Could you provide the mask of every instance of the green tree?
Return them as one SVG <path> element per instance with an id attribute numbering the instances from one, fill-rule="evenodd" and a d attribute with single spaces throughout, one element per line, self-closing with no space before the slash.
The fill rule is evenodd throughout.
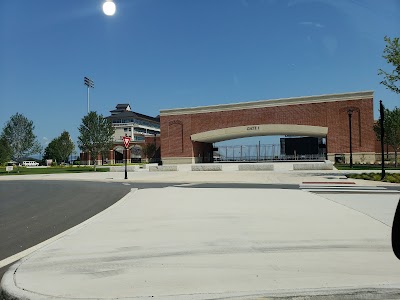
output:
<path id="1" fill-rule="evenodd" d="M 21 114 L 17 113 L 15 115 L 11 116 L 10 120 L 6 124 L 3 130 L 3 134 L 2 135 L 6 140 L 11 149 L 11 158 L 18 162 L 20 162 L 23 158 L 33 154 L 41 152 L 41 147 L 37 139 L 37 138 L 33 132 L 34 128 L 33 122 L 28 119 Z"/>
<path id="2" fill-rule="evenodd" d="M 395 154 L 395 166 L 398 167 L 398 152 L 400 145 L 400 109 L 396 107 L 391 111 L 385 108 L 384 115 L 384 132 L 385 130 L 384 142 L 389 145 L 393 147 Z M 374 130 L 379 141 L 380 139 L 380 121 L 374 125 Z"/>
<path id="3" fill-rule="evenodd" d="M 113 140 L 113 135 L 115 131 L 110 120 L 103 117 L 101 114 L 99 115 L 95 112 L 89 112 L 82 120 L 82 124 L 78 128 L 80 134 L 78 137 L 78 145 L 80 149 L 84 152 L 88 152 L 93 160 L 94 168 L 96 171 L 96 163 L 98 155 L 107 151 L 112 148 Z"/>
<path id="4" fill-rule="evenodd" d="M 395 106 L 395 110 L 389 111 L 388 116 L 387 132 L 388 140 L 388 144 L 392 146 L 394 150 L 395 154 L 395 165 L 397 168 L 398 164 L 398 152 L 400 144 L 400 109 L 396 107 Z M 386 114 L 385 117 L 386 119 Z"/>
<path id="5" fill-rule="evenodd" d="M 384 107 L 384 116 L 385 114 L 384 121 L 384 130 L 385 134 L 384 139 L 384 143 L 388 148 L 388 144 L 389 145 L 387 132 L 389 132 L 389 127 L 388 120 L 389 120 L 387 116 L 389 115 L 390 111 Z M 378 120 L 373 126 L 373 129 L 377 138 L 378 141 L 381 141 L 381 127 L 380 116 Z M 388 158 L 388 153 L 387 155 L 387 160 Z"/>
<path id="6" fill-rule="evenodd" d="M 384 79 L 380 82 L 384 85 L 389 89 L 398 94 L 400 94 L 400 47 L 399 38 L 395 38 L 391 39 L 390 37 L 385 36 L 384 40 L 385 40 L 386 44 L 383 57 L 386 59 L 387 63 L 392 65 L 394 69 L 390 73 L 383 70 L 379 68 L 378 75 L 383 75 Z"/>
<path id="7" fill-rule="evenodd" d="M 9 161 L 11 158 L 12 153 L 11 148 L 8 142 L 4 136 L 1 136 L 0 139 L 0 164 L 3 164 Z"/>
<path id="8" fill-rule="evenodd" d="M 155 158 L 154 157 L 156 153 L 156 145 L 152 143 L 148 143 L 150 144 L 146 144 L 143 148 L 143 153 L 148 160 L 151 158 Z"/>
<path id="9" fill-rule="evenodd" d="M 74 150 L 75 146 L 71 139 L 69 134 L 67 131 L 63 131 L 59 137 L 53 139 L 46 148 L 45 151 L 44 158 L 47 159 L 52 159 L 59 163 L 62 162 L 68 161 L 68 157 L 72 152 Z"/>

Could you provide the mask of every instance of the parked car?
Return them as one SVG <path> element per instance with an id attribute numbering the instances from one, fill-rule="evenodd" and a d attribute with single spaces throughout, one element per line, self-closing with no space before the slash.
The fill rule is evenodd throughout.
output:
<path id="1" fill-rule="evenodd" d="M 38 163 L 34 161 L 23 161 L 22 166 L 39 166 L 39 163 Z"/>

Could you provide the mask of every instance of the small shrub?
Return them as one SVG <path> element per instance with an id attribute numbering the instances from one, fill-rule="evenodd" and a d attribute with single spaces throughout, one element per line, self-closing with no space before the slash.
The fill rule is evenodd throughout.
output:
<path id="1" fill-rule="evenodd" d="M 393 183 L 394 182 L 396 182 L 396 178 L 392 175 L 390 175 L 392 174 L 388 175 L 385 177 L 385 181 Z"/>
<path id="2" fill-rule="evenodd" d="M 379 174 L 373 174 L 372 180 L 373 179 L 375 181 L 380 181 L 381 179 L 381 175 Z"/>
<path id="3" fill-rule="evenodd" d="M 393 174 L 392 173 L 393 181 L 390 182 L 396 183 L 400 183 L 400 174 Z"/>
<path id="4" fill-rule="evenodd" d="M 361 179 L 365 180 L 369 180 L 369 176 L 365 174 L 362 174 L 361 177 Z"/>

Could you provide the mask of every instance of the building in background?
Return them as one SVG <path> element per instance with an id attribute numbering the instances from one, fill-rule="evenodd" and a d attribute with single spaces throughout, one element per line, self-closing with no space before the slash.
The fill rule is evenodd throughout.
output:
<path id="1" fill-rule="evenodd" d="M 130 137 L 131 139 L 127 157 L 129 163 L 134 163 L 141 162 L 146 158 L 143 151 L 147 144 L 155 144 L 156 153 L 149 159 L 152 161 L 158 161 L 160 157 L 160 116 L 154 117 L 145 115 L 132 111 L 129 104 L 118 104 L 115 109 L 110 111 L 111 115 L 105 118 L 110 120 L 115 129 L 113 146 L 107 157 L 97 157 L 97 164 L 114 164 L 123 163 L 124 159 L 124 150 L 123 137 Z M 85 153 L 81 153 L 81 164 L 88 164 L 88 157 L 90 161 L 92 159 Z"/>
<path id="2" fill-rule="evenodd" d="M 247 137 L 274 135 L 282 135 L 294 137 L 312 137 L 308 142 L 313 144 L 313 147 L 304 147 L 305 140 L 285 139 L 288 144 L 286 155 L 291 155 L 295 158 L 326 158 L 332 161 L 340 160 L 348 164 L 351 152 L 354 163 L 375 163 L 375 142 L 376 138 L 373 128 L 374 121 L 373 114 L 373 91 L 356 92 L 276 99 L 227 104 L 161 110 L 161 126 L 162 160 L 163 164 L 187 164 L 212 162 L 216 148 L 212 145 L 217 142 Z M 266 156 L 260 152 L 259 146 L 255 156 L 258 161 Z M 225 153 L 219 152 L 220 156 Z"/>

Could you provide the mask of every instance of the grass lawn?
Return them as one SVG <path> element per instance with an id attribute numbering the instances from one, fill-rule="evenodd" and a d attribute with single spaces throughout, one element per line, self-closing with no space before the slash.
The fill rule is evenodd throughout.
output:
<path id="1" fill-rule="evenodd" d="M 339 170 L 381 170 L 381 165 L 367 165 L 353 164 L 353 168 L 350 168 L 348 164 L 335 164 L 334 166 Z M 385 170 L 400 170 L 400 167 L 394 167 L 394 165 L 385 165 Z"/>
<path id="2" fill-rule="evenodd" d="M 381 174 L 379 173 L 363 173 L 361 174 L 347 174 L 346 177 L 356 179 L 360 179 L 377 181 L 381 181 Z M 386 175 L 383 181 L 386 182 L 396 183 L 400 183 L 400 174 L 396 173 L 386 173 Z"/>
<path id="3" fill-rule="evenodd" d="M 0 175 L 22 175 L 41 174 L 45 174 L 68 173 L 75 173 L 92 172 L 94 171 L 93 167 L 58 167 L 38 168 L 32 168 L 20 167 L 19 170 L 19 174 L 17 167 L 14 167 L 13 171 L 7 172 L 4 167 L 0 167 Z M 110 168 L 105 168 L 103 167 L 99 168 L 99 166 L 96 171 L 97 172 L 108 172 Z"/>

